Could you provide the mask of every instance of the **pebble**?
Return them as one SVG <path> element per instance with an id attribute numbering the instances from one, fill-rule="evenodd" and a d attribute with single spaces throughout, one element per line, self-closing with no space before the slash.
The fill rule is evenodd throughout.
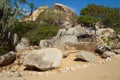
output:
<path id="1" fill-rule="evenodd" d="M 68 71 L 64 69 L 65 70 L 62 70 L 63 73 Z"/>
<path id="2" fill-rule="evenodd" d="M 68 67 L 64 69 L 67 71 L 70 71 L 70 68 Z"/>
<path id="3" fill-rule="evenodd" d="M 19 72 L 14 72 L 13 76 L 16 77 L 22 77 L 22 74 Z"/>
<path id="4" fill-rule="evenodd" d="M 50 73 L 47 71 L 43 74 L 48 75 Z"/>
<path id="5" fill-rule="evenodd" d="M 81 66 L 79 65 L 74 66 L 79 69 L 81 69 Z"/>
<path id="6" fill-rule="evenodd" d="M 4 77 L 5 75 L 5 73 L 1 72 L 0 75 L 0 77 Z"/>
<path id="7" fill-rule="evenodd" d="M 95 61 L 93 62 L 96 64 L 99 62 Z"/>
<path id="8" fill-rule="evenodd" d="M 86 64 L 82 65 L 82 68 L 87 68 L 88 66 L 89 65 Z"/>
<path id="9" fill-rule="evenodd" d="M 70 67 L 71 72 L 72 71 L 76 70 L 76 68 L 74 67 Z"/>
<path id="10" fill-rule="evenodd" d="M 38 76 L 42 76 L 44 74 L 42 72 L 38 72 Z"/>

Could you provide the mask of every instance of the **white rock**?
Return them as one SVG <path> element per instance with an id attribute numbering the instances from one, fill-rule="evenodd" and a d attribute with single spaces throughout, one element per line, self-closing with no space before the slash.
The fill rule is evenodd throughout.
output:
<path id="1" fill-rule="evenodd" d="M 96 58 L 97 57 L 93 54 L 87 51 L 82 51 L 76 55 L 76 57 L 86 61 L 91 62 L 95 60 Z"/>
<path id="2" fill-rule="evenodd" d="M 106 51 L 102 54 L 103 59 L 104 58 L 111 57 L 111 56 L 115 56 L 116 54 L 114 52 Z"/>
<path id="3" fill-rule="evenodd" d="M 62 55 L 63 56 L 61 51 L 59 49 L 55 48 L 44 48 L 46 49 L 35 50 L 28 54 L 24 59 L 24 60 L 23 64 L 27 66 L 33 66 L 41 70 L 46 70 L 52 68 L 59 68 L 61 64 L 62 59 Z"/>

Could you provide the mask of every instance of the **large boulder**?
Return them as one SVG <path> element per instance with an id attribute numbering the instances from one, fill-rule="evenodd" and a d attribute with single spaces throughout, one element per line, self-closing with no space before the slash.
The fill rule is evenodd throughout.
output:
<path id="1" fill-rule="evenodd" d="M 100 56 L 104 58 L 110 57 L 116 55 L 114 52 L 106 51 Z"/>
<path id="2" fill-rule="evenodd" d="M 53 48 L 54 46 L 54 42 L 53 44 L 52 40 L 40 40 L 39 47 L 42 48 Z"/>
<path id="3" fill-rule="evenodd" d="M 66 6 L 62 4 L 56 3 L 55 2 L 55 6 L 54 4 L 56 10 L 59 12 L 68 14 L 65 16 L 66 20 L 71 21 L 77 16 L 75 12 L 73 10 Z"/>
<path id="4" fill-rule="evenodd" d="M 96 58 L 96 57 L 93 53 L 86 51 L 82 51 L 76 55 L 76 58 L 86 61 L 91 62 L 95 60 Z"/>
<path id="5" fill-rule="evenodd" d="M 46 49 L 35 50 L 31 52 L 31 53 L 26 56 L 25 56 L 23 64 L 26 66 L 28 66 L 28 68 L 31 67 L 35 67 L 41 70 L 47 70 L 53 68 L 59 68 L 61 64 L 62 58 L 63 57 L 62 53 L 59 49 L 55 48 L 44 48 Z"/>
<path id="6" fill-rule="evenodd" d="M 8 53 L 1 56 L 0 57 L 0 66 L 4 66 L 9 64 L 13 62 L 16 58 L 16 54 L 15 53 L 11 51 L 11 52 Z"/>

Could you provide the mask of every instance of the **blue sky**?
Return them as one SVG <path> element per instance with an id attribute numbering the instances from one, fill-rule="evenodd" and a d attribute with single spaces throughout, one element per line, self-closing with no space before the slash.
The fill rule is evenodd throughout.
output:
<path id="1" fill-rule="evenodd" d="M 46 5 L 50 7 L 54 7 L 54 3 L 61 3 L 71 8 L 79 15 L 80 14 L 80 10 L 83 8 L 84 8 L 89 4 L 94 3 L 95 4 L 107 6 L 112 7 L 119 7 L 120 9 L 120 0 L 28 0 L 29 2 L 33 2 L 34 3 L 36 8 L 40 6 L 42 6 Z M 27 6 L 21 6 L 23 7 L 28 10 L 29 10 L 29 7 Z"/>

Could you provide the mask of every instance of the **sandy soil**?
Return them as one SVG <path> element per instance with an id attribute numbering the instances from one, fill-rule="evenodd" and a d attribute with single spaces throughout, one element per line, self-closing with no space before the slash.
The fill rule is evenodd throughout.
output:
<path id="1" fill-rule="evenodd" d="M 10 78 L 6 77 L 1 77 L 0 80 L 120 80 L 120 58 L 116 58 L 118 59 L 115 59 L 111 61 L 106 62 L 103 64 L 97 64 L 93 66 L 89 66 L 88 68 L 80 69 L 73 71 L 64 73 L 60 73 L 50 76 L 52 75 L 44 76 L 46 75 L 42 76 L 32 76 L 26 77 L 28 76 L 20 77 L 8 77 Z"/>
<path id="2" fill-rule="evenodd" d="M 78 61 L 74 59 L 76 59 L 75 56 L 77 53 L 78 52 L 73 53 L 69 53 L 71 54 L 66 58 L 63 58 L 61 67 L 58 69 L 48 71 L 49 73 L 53 72 L 57 72 L 55 74 L 49 75 L 51 74 L 47 75 L 43 74 L 43 75 L 32 75 L 27 73 L 33 73 L 31 74 L 35 73 L 35 74 L 38 72 L 36 71 L 32 71 L 24 70 L 25 68 L 26 67 L 22 65 L 18 66 L 20 67 L 16 70 L 27 74 L 29 75 L 22 75 L 21 77 L 15 76 L 14 77 L 8 76 L 0 77 L 0 80 L 120 80 L 120 56 L 116 58 L 113 58 L 113 59 L 106 62 L 101 63 L 97 63 L 93 65 L 88 66 L 85 68 L 80 68 L 82 69 L 77 68 L 72 70 L 70 70 L 66 72 L 58 72 L 59 70 L 62 71 L 66 69 L 66 68 L 70 68 L 73 67 L 73 68 L 77 65 L 82 65 L 80 66 L 87 64 L 91 63 L 90 62 Z M 99 57 L 101 56 L 96 56 L 96 62 L 103 61 L 104 61 L 106 60 Z M 14 65 L 13 67 L 12 64 L 8 71 L 11 71 L 9 70 L 16 68 L 14 67 L 19 65 Z M 26 52 L 20 54 L 24 54 L 29 52 L 30 51 L 26 51 Z M 45 73 L 47 72 L 43 72 L 39 71 L 41 73 Z M 5 67 L 3 68 L 9 68 L 7 67 L 9 66 Z"/>

